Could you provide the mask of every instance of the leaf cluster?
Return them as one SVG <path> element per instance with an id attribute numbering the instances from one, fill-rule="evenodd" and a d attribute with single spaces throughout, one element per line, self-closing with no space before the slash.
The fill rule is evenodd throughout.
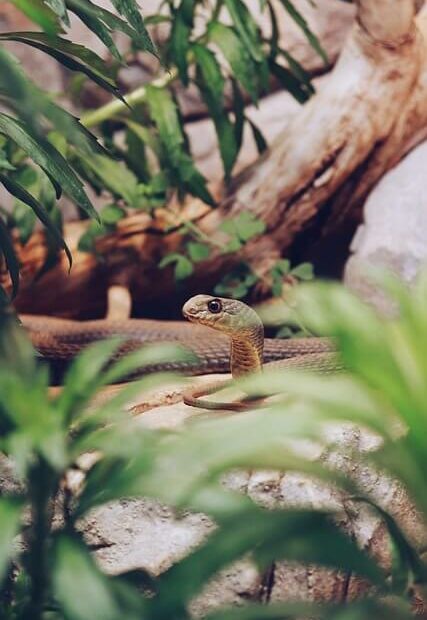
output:
<path id="1" fill-rule="evenodd" d="M 265 5 L 271 21 L 271 35 L 265 38 L 242 0 L 218 0 L 207 8 L 198 0 L 163 3 L 159 13 L 144 21 L 135 0 L 113 0 L 114 13 L 88 0 L 14 0 L 14 4 L 43 31 L 7 32 L 0 34 L 0 99 L 7 111 L 0 113 L 0 182 L 15 199 L 14 216 L 0 217 L 1 250 L 16 293 L 19 280 L 19 264 L 8 229 L 17 226 L 22 243 L 27 241 L 37 218 L 46 226 L 50 250 L 48 262 L 53 262 L 58 247 L 66 250 L 71 266 L 71 256 L 62 238 L 62 220 L 56 201 L 65 193 L 76 206 L 81 216 L 100 221 L 84 186 L 85 181 L 98 193 L 108 192 L 117 209 L 145 209 L 149 211 L 166 204 L 175 192 L 180 200 L 189 192 L 211 206 L 215 204 L 205 179 L 193 162 L 180 108 L 172 88 L 177 80 L 198 90 L 215 125 L 226 181 L 230 177 L 241 146 L 245 124 L 251 129 L 260 153 L 267 147 L 260 131 L 246 114 L 245 105 L 247 99 L 257 104 L 261 95 L 268 90 L 270 77 L 274 76 L 302 103 L 314 92 L 308 76 L 290 52 L 280 49 L 276 11 L 271 2 Z M 11 41 L 31 47 L 52 57 L 68 69 L 89 80 L 116 97 L 116 101 L 83 117 L 82 122 L 60 106 L 25 74 L 17 61 L 1 43 Z M 128 61 L 139 50 L 158 55 L 145 24 L 165 22 L 171 26 L 163 51 L 162 63 L 169 71 L 124 99 L 115 82 L 123 60 L 112 36 L 118 31 L 128 35 L 131 47 L 126 56 Z M 113 61 L 108 64 L 92 51 L 65 38 L 72 13 L 100 39 L 110 51 Z M 290 1 L 283 0 L 283 6 L 317 52 L 326 60 L 323 50 L 302 16 Z M 94 251 L 96 238 L 115 225 L 92 224 L 80 247 Z M 189 256 L 174 258 L 178 279 L 190 274 L 197 250 L 188 250 Z M 229 252 L 245 243 L 245 234 L 233 233 Z M 99 125 L 103 146 L 86 128 Z M 117 127 L 125 125 L 125 142 L 116 140 Z M 120 124 L 100 122 L 119 119 Z M 247 221 L 240 228 L 251 227 Z"/>
<path id="2" fill-rule="evenodd" d="M 70 368 L 61 394 L 52 397 L 48 392 L 48 372 L 37 364 L 31 347 L 3 299 L 0 316 L 0 449 L 13 460 L 22 485 L 0 498 L 0 574 L 3 615 L 8 618 L 87 620 L 94 618 L 189 618 L 188 605 L 218 571 L 247 554 L 262 572 L 274 561 L 284 559 L 334 567 L 359 574 L 375 584 L 378 592 L 402 596 L 393 604 L 372 598 L 344 607 L 291 604 L 264 606 L 254 605 L 211 613 L 210 620 L 314 617 L 345 620 L 368 617 L 402 619 L 411 618 L 405 599 L 414 583 L 425 583 L 425 565 L 390 515 L 382 509 L 381 515 L 389 529 L 395 557 L 390 581 L 381 568 L 335 525 L 331 512 L 302 508 L 264 510 L 246 496 L 224 488 L 221 481 L 224 472 L 241 468 L 260 468 L 302 472 L 355 493 L 356 486 L 345 477 L 299 454 L 294 440 L 303 437 L 315 438 L 324 420 L 349 418 L 373 429 L 384 438 L 384 447 L 368 456 L 406 483 L 421 512 L 425 515 L 425 436 L 420 397 L 425 397 L 424 356 L 419 355 L 425 344 L 417 329 L 426 321 L 420 310 L 426 292 L 424 283 L 413 298 L 398 290 L 403 312 L 400 321 L 384 325 L 340 287 L 317 286 L 300 294 L 305 320 L 321 331 L 337 337 L 349 372 L 341 378 L 267 372 L 246 382 L 247 393 L 279 392 L 279 400 L 268 409 L 194 423 L 182 433 L 141 429 L 120 412 L 127 400 L 166 377 L 143 377 L 102 405 L 87 406 L 101 387 L 148 365 L 182 358 L 182 352 L 169 348 L 140 350 L 112 365 L 107 364 L 121 343 L 116 340 L 96 343 L 81 354 Z M 82 517 L 108 501 L 149 496 L 180 510 L 203 512 L 215 520 L 216 527 L 201 545 L 158 578 L 139 570 L 112 577 L 103 573 L 93 559 L 77 525 Z M 62 495 L 70 468 L 79 468 L 81 453 L 96 453 L 78 496 Z M 396 436 L 391 421 L 400 414 L 409 428 L 405 434 Z M 379 359 L 393 375 L 378 373 Z M 365 348 L 373 358 L 371 363 L 361 356 Z M 19 533 L 24 545 L 12 543 Z M 399 363 L 398 351 L 402 351 L 406 363 Z M 374 501 L 360 493 L 359 501 Z M 57 516 L 52 526 L 53 505 Z"/>

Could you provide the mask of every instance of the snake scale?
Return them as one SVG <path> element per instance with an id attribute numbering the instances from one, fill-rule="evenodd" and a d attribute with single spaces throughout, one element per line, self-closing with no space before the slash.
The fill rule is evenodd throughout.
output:
<path id="1" fill-rule="evenodd" d="M 264 338 L 263 325 L 255 311 L 241 301 L 204 295 L 196 295 L 183 306 L 183 315 L 194 324 L 177 321 L 161 321 L 141 319 L 77 321 L 43 316 L 21 315 L 21 321 L 35 347 L 43 357 L 51 361 L 68 361 L 73 358 L 90 343 L 119 335 L 124 341 L 118 352 L 119 357 L 140 347 L 144 344 L 166 342 L 179 343 L 196 355 L 195 361 L 162 363 L 145 369 L 150 371 L 175 370 L 191 375 L 230 372 L 235 377 L 261 370 L 262 366 L 273 364 L 283 367 L 306 367 L 332 371 L 337 367 L 331 340 L 316 337 L 287 340 Z M 194 406 L 201 406 L 213 409 L 224 408 L 239 410 L 243 408 L 242 403 L 216 403 L 201 400 L 200 397 L 217 390 L 224 385 L 216 383 L 208 386 L 192 388 L 184 395 L 185 402 Z"/>

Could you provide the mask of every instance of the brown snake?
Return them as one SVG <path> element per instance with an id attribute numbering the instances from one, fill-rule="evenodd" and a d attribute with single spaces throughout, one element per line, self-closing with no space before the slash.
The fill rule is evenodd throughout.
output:
<path id="1" fill-rule="evenodd" d="M 183 309 L 184 315 L 197 325 L 176 321 L 161 321 L 140 319 L 77 321 L 41 316 L 20 315 L 21 320 L 35 347 L 46 359 L 67 361 L 73 358 L 90 343 L 115 336 L 121 336 L 125 342 L 120 348 L 118 357 L 139 348 L 144 344 L 164 342 L 179 343 L 196 355 L 197 360 L 193 362 L 165 363 L 153 366 L 143 371 L 177 370 L 190 375 L 229 372 L 231 366 L 233 377 L 261 369 L 262 363 L 278 362 L 282 367 L 335 367 L 336 363 L 332 359 L 333 344 L 328 340 L 320 338 L 302 338 L 286 340 L 264 338 L 263 326 L 257 314 L 244 303 L 235 300 L 198 295 L 187 302 Z M 199 397 L 215 391 L 224 385 L 216 384 L 188 390 L 184 395 L 184 401 L 191 405 L 214 409 L 223 408 L 240 411 L 243 407 L 243 403 L 213 403 L 209 401 L 202 401 Z M 215 301 L 221 305 L 221 312 L 210 312 L 208 305 Z M 230 316 L 234 318 L 233 324 L 230 323 Z M 201 308 L 208 314 L 203 315 Z M 193 311 L 197 305 L 198 312 Z"/>

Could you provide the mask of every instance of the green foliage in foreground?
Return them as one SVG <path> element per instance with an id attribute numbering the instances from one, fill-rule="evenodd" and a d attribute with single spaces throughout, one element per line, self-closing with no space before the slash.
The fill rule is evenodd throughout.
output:
<path id="1" fill-rule="evenodd" d="M 0 332 L 0 449 L 13 460 L 21 485 L 0 497 L 0 565 L 2 616 L 9 619 L 55 620 L 188 619 L 188 604 L 217 572 L 248 553 L 262 572 L 280 558 L 334 567 L 363 576 L 374 584 L 379 596 L 343 607 L 320 608 L 305 604 L 257 605 L 213 612 L 209 620 L 254 620 L 310 617 L 339 620 L 365 618 L 410 619 L 409 602 L 413 586 L 426 584 L 426 566 L 393 519 L 349 480 L 298 453 L 293 440 L 308 437 L 321 441 L 325 421 L 353 421 L 371 429 L 383 438 L 382 448 L 357 456 L 387 470 L 405 484 L 421 516 L 427 517 L 426 480 L 427 319 L 425 309 L 427 278 L 422 279 L 411 296 L 395 284 L 391 285 L 401 308 L 401 319 L 384 323 L 339 285 L 307 285 L 298 292 L 298 314 L 312 329 L 335 337 L 348 371 L 339 376 L 322 377 L 306 373 L 265 372 L 263 376 L 253 377 L 246 387 L 249 392 L 278 393 L 277 401 L 262 410 L 198 421 L 179 433 L 141 429 L 119 411 L 125 400 L 164 379 L 152 375 L 128 386 L 126 391 L 102 406 L 86 407 L 99 388 L 144 365 L 183 354 L 173 350 L 143 350 L 104 370 L 104 366 L 119 342 L 101 342 L 89 348 L 75 362 L 68 375 L 63 393 L 49 398 L 47 371 L 36 365 L 32 349 L 4 305 L 2 309 Z M 218 526 L 198 548 L 158 578 L 137 570 L 115 577 L 106 576 L 94 562 L 77 524 L 91 510 L 109 501 L 133 497 L 154 497 L 178 510 L 205 512 Z M 394 562 L 389 576 L 336 527 L 330 512 L 298 508 L 266 510 L 254 504 L 247 496 L 225 489 L 220 477 L 232 468 L 262 468 L 303 472 L 340 486 L 357 501 L 369 501 L 384 519 L 389 530 Z M 72 498 L 64 489 L 69 469 L 78 466 L 81 453 L 96 453 L 79 495 Z"/>

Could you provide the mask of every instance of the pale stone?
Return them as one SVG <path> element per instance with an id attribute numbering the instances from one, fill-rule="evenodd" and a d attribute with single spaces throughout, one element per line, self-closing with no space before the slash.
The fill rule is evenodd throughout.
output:
<path id="1" fill-rule="evenodd" d="M 381 312 L 390 313 L 394 307 L 371 276 L 374 269 L 387 269 L 409 284 L 413 283 L 421 269 L 427 261 L 427 194 L 425 186 L 425 174 L 427 159 L 427 142 L 424 142 L 409 154 L 394 168 L 384 176 L 369 196 L 364 207 L 364 222 L 358 229 L 352 243 L 351 249 L 353 253 L 345 268 L 345 281 L 348 286 L 364 299 L 372 304 Z"/>

